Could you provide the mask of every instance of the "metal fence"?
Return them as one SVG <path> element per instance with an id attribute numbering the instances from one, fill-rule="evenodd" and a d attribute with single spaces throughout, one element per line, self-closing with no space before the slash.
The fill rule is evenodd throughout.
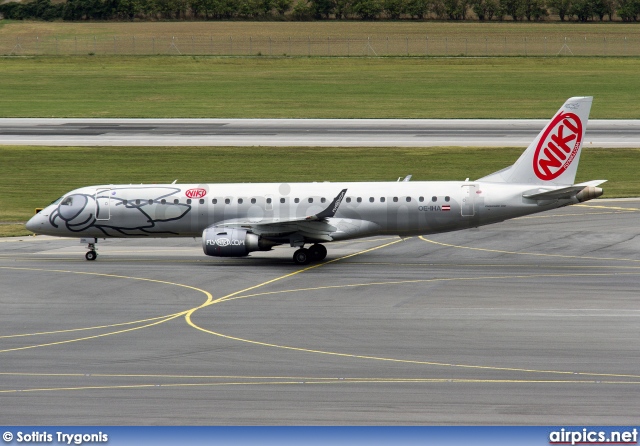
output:
<path id="1" fill-rule="evenodd" d="M 222 37 L 204 36 L 177 37 L 173 36 L 141 37 L 133 35 L 111 36 L 75 36 L 67 37 L 45 36 L 26 36 L 0 41 L 0 55 L 189 55 L 214 56 L 297 56 L 321 57 L 378 56 L 467 56 L 471 57 L 492 56 L 640 56 L 640 37 L 578 37 L 482 37 L 478 38 L 452 37 L 417 37 L 334 38 L 330 37 L 284 38 Z"/>

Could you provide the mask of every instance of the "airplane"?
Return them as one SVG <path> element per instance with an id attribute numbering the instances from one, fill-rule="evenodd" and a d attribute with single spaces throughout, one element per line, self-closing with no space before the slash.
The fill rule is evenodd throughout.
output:
<path id="1" fill-rule="evenodd" d="M 78 237 L 87 247 L 86 260 L 97 259 L 96 244 L 99 239 L 132 237 L 201 237 L 204 255 L 222 257 L 242 257 L 256 251 L 267 251 L 278 245 L 294 247 L 293 262 L 300 265 L 321 261 L 328 255 L 324 243 L 380 235 L 415 236 L 474 228 L 590 200 L 601 196 L 603 191 L 599 186 L 607 180 L 597 180 L 574 184 L 577 169 L 593 97 L 573 97 L 568 99 L 513 165 L 474 181 L 411 181 L 373 182 L 351 182 L 204 184 L 104 185 L 90 186 L 70 191 L 27 221 L 26 228 L 34 233 L 65 237 Z"/>

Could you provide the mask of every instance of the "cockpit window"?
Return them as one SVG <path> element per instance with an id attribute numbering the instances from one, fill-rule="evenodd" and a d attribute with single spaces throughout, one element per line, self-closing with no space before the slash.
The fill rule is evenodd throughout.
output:
<path id="1" fill-rule="evenodd" d="M 67 197 L 67 198 L 63 200 L 60 204 L 61 205 L 71 206 L 73 203 L 73 198 L 71 197 Z"/>
<path id="2" fill-rule="evenodd" d="M 64 197 L 61 197 L 51 203 L 49 204 L 51 205 L 55 205 L 59 204 Z"/>

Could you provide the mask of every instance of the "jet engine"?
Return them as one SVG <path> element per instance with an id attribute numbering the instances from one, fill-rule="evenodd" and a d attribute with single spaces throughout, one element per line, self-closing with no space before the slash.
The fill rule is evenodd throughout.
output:
<path id="1" fill-rule="evenodd" d="M 251 251 L 269 251 L 276 243 L 271 242 L 263 239 L 259 236 L 249 232 L 245 229 L 228 228 L 220 227 L 209 227 L 203 231 L 202 240 L 204 253 L 209 256 L 232 257 L 239 257 L 248 255 Z"/>

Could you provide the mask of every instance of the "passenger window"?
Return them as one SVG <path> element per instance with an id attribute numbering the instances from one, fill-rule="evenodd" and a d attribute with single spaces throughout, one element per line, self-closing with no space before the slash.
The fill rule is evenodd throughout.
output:
<path id="1" fill-rule="evenodd" d="M 238 204 L 243 204 L 243 199 L 241 198 L 238 199 Z"/>
<path id="2" fill-rule="evenodd" d="M 361 197 L 357 197 L 357 202 L 360 203 L 362 202 L 362 198 Z"/>
<path id="3" fill-rule="evenodd" d="M 437 197 L 435 196 L 432 197 L 432 202 L 436 202 L 437 201 Z"/>
<path id="4" fill-rule="evenodd" d="M 162 205 L 166 204 L 166 199 L 162 199 L 161 202 Z"/>
<path id="5" fill-rule="evenodd" d="M 369 201 L 373 203 L 374 201 L 374 197 L 370 197 Z"/>
<path id="6" fill-rule="evenodd" d="M 299 203 L 300 199 L 299 201 L 299 198 L 295 198 L 294 201 L 295 203 Z"/>
<path id="7" fill-rule="evenodd" d="M 271 198 L 267 198 L 266 202 L 267 204 L 271 204 L 272 203 L 272 199 Z"/>
<path id="8" fill-rule="evenodd" d="M 406 197 L 406 202 L 411 202 L 412 198 L 411 200 L 411 197 Z"/>
<path id="9" fill-rule="evenodd" d="M 393 197 L 393 201 L 396 202 L 398 202 L 398 197 Z"/>
<path id="10" fill-rule="evenodd" d="M 419 197 L 419 202 L 424 202 L 424 197 L 422 196 Z"/>
<path id="11" fill-rule="evenodd" d="M 217 204 L 217 200 L 218 201 L 215 197 L 213 200 L 212 198 L 212 204 Z"/>
<path id="12" fill-rule="evenodd" d="M 225 204 L 230 204 L 231 202 L 232 201 L 228 198 L 225 199 Z"/>
<path id="13" fill-rule="evenodd" d="M 200 204 L 204 204 L 205 202 L 205 200 L 204 199 L 200 199 L 199 202 Z"/>
<path id="14" fill-rule="evenodd" d="M 448 202 L 450 201 L 450 197 L 449 196 L 445 196 L 445 201 Z"/>
<path id="15" fill-rule="evenodd" d="M 285 203 L 285 198 L 281 198 L 280 201 L 280 203 Z"/>
<path id="16" fill-rule="evenodd" d="M 174 199 L 174 204 L 179 204 L 179 199 Z"/>
<path id="17" fill-rule="evenodd" d="M 256 199 L 254 198 L 251 199 L 251 204 L 255 204 L 256 203 Z"/>
<path id="18" fill-rule="evenodd" d="M 149 199 L 148 202 L 149 205 L 152 205 L 153 204 L 153 200 L 151 199 Z"/>
<path id="19" fill-rule="evenodd" d="M 313 203 L 313 198 L 309 198 L 308 201 L 309 203 Z"/>
<path id="20" fill-rule="evenodd" d="M 136 199 L 136 205 L 140 205 L 140 199 Z"/>
<path id="21" fill-rule="evenodd" d="M 192 202 L 192 200 L 191 199 L 187 199 L 187 204 L 191 204 Z"/>
<path id="22" fill-rule="evenodd" d="M 351 197 L 347 197 L 346 200 L 347 203 L 351 203 Z"/>
<path id="23" fill-rule="evenodd" d="M 321 203 L 325 203 L 326 202 L 326 198 L 322 197 L 321 199 Z"/>
<path id="24" fill-rule="evenodd" d="M 123 203 L 126 207 L 128 201 L 125 199 L 124 201 L 123 199 Z"/>
<path id="25" fill-rule="evenodd" d="M 380 202 L 385 202 L 385 197 L 381 197 L 380 200 Z"/>

